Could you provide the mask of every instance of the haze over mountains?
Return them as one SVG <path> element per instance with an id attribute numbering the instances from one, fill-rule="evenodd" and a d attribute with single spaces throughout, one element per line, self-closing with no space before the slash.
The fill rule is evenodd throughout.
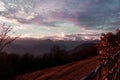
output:
<path id="1" fill-rule="evenodd" d="M 58 47 L 62 48 L 66 50 L 70 50 L 76 47 L 77 46 L 82 44 L 83 46 L 85 42 L 86 43 L 94 43 L 98 42 L 98 40 L 94 40 L 84 41 L 76 41 L 68 40 L 70 41 L 60 40 L 55 40 L 57 41 L 48 39 L 44 40 L 36 39 L 30 38 L 32 39 L 28 38 L 30 39 L 19 39 L 15 41 L 7 47 L 6 47 L 5 51 L 7 51 L 9 53 L 16 53 L 21 55 L 22 54 L 26 53 L 30 53 L 34 55 L 42 55 L 42 54 L 50 52 L 51 48 L 56 45 L 56 46 L 60 46 Z"/>

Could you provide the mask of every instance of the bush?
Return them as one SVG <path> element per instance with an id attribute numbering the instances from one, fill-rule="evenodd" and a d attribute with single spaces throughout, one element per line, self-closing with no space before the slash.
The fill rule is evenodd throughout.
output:
<path id="1" fill-rule="evenodd" d="M 107 59 L 114 55 L 119 49 L 120 51 L 120 30 L 119 29 L 115 31 L 117 32 L 115 33 L 109 32 L 105 34 L 103 33 L 101 36 L 101 40 L 98 46 L 98 48 L 100 52 L 100 57 L 103 61 L 103 62 Z"/>

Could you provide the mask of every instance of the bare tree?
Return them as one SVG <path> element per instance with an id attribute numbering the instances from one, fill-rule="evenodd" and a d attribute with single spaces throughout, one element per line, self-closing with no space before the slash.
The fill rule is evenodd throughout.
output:
<path id="1" fill-rule="evenodd" d="M 2 52 L 4 48 L 18 38 L 19 37 L 11 37 L 16 33 L 14 32 L 13 31 L 13 27 L 11 26 L 5 25 L 7 24 L 3 24 L 1 25 L 0 26 L 0 52 Z"/>

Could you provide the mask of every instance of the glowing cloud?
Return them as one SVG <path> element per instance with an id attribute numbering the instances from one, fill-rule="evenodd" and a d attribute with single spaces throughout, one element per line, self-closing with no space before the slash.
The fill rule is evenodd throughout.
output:
<path id="1" fill-rule="evenodd" d="M 5 5 L 1 0 L 0 2 L 0 11 L 5 11 L 6 10 Z"/>
<path id="2" fill-rule="evenodd" d="M 38 37 L 55 36 L 64 37 L 68 37 L 65 35 L 82 34 L 86 34 L 84 35 L 80 35 L 85 37 L 85 39 L 91 39 L 90 37 L 94 38 L 103 32 L 110 31 L 112 31 L 120 27 L 120 0 L 0 0 L 0 20 L 2 23 L 6 23 L 17 27 L 13 28 L 19 33 L 25 36 L 34 37 Z M 75 41 L 79 37 L 75 38 L 73 36 L 71 37 L 74 38 Z M 100 31 L 99 33 L 96 31 Z M 94 36 L 92 35 L 95 34 Z"/>

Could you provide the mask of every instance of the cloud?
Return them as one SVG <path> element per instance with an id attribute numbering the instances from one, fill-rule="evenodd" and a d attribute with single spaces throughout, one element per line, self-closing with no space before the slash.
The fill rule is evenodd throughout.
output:
<path id="1" fill-rule="evenodd" d="M 22 25 L 18 26 L 13 26 L 13 30 L 17 31 L 20 30 L 27 30 L 27 28 Z"/>
<path id="2" fill-rule="evenodd" d="M 6 10 L 5 5 L 1 0 L 0 3 L 0 12 L 3 11 L 5 11 Z"/>
<path id="3" fill-rule="evenodd" d="M 47 39 L 58 40 L 71 40 L 75 41 L 86 40 L 92 40 L 101 39 L 99 38 L 100 34 L 96 33 L 97 34 L 90 33 L 86 33 L 82 34 L 78 33 L 80 34 L 67 34 L 67 36 L 64 32 L 60 32 L 62 33 L 54 35 L 42 37 L 43 39 Z"/>
<path id="4" fill-rule="evenodd" d="M 114 26 L 114 28 L 119 28 L 119 23 L 118 23 L 120 20 L 120 10 L 119 12 L 120 8 L 120 1 L 118 0 L 97 0 L 94 4 L 90 6 L 90 7 L 87 11 L 80 14 L 79 17 L 80 24 L 83 25 L 87 26 L 88 29 L 97 29 L 97 28 L 102 29 L 106 29 L 110 30 L 108 29 L 112 30 Z"/>
<path id="5" fill-rule="evenodd" d="M 73 22 L 78 23 L 76 19 L 76 15 L 74 14 L 76 11 L 81 12 L 85 11 L 88 6 L 90 3 L 90 1 L 76 0 L 75 1 L 71 0 L 60 0 L 62 1 L 56 0 L 39 0 L 31 1 L 33 0 L 28 1 L 28 0 L 23 1 L 19 0 L 15 2 L 16 1 L 4 0 L 5 1 L 1 2 L 5 4 L 5 8 L 7 9 L 6 11 L 2 12 L 2 16 L 7 17 L 5 18 L 15 19 L 21 23 L 26 24 L 31 24 L 29 23 L 36 24 L 50 26 L 56 26 L 53 24 L 60 20 L 64 20 Z"/>
<path id="6" fill-rule="evenodd" d="M 1 16 L 0 17 L 0 21 L 3 23 L 7 22 L 8 23 L 12 23 L 19 24 L 19 22 L 15 19 L 9 19 L 5 17 Z"/>
<path id="7" fill-rule="evenodd" d="M 98 32 L 94 33 L 94 31 L 102 30 L 99 32 L 111 31 L 120 27 L 120 0 L 15 0 L 1 0 L 0 3 L 0 21 L 16 24 L 24 25 L 25 26 L 17 28 L 16 30 L 21 30 L 20 32 L 24 34 L 26 33 L 26 34 L 30 33 L 30 30 L 33 30 L 32 34 L 31 32 L 31 36 L 33 36 L 38 35 L 33 33 L 38 33 L 43 35 L 54 34 L 58 33 L 63 32 L 66 34 L 70 34 L 83 33 L 88 33 L 89 31 L 87 30 L 91 30 L 93 32 L 90 32 L 95 34 Z M 29 29 L 28 27 L 33 26 L 32 29 Z M 46 29 L 42 29 L 43 27 L 47 27 Z M 93 36 L 91 35 L 83 35 L 86 36 Z M 47 30 L 47 28 L 50 28 L 50 30 Z M 24 28 L 22 27 L 26 27 Z"/>

